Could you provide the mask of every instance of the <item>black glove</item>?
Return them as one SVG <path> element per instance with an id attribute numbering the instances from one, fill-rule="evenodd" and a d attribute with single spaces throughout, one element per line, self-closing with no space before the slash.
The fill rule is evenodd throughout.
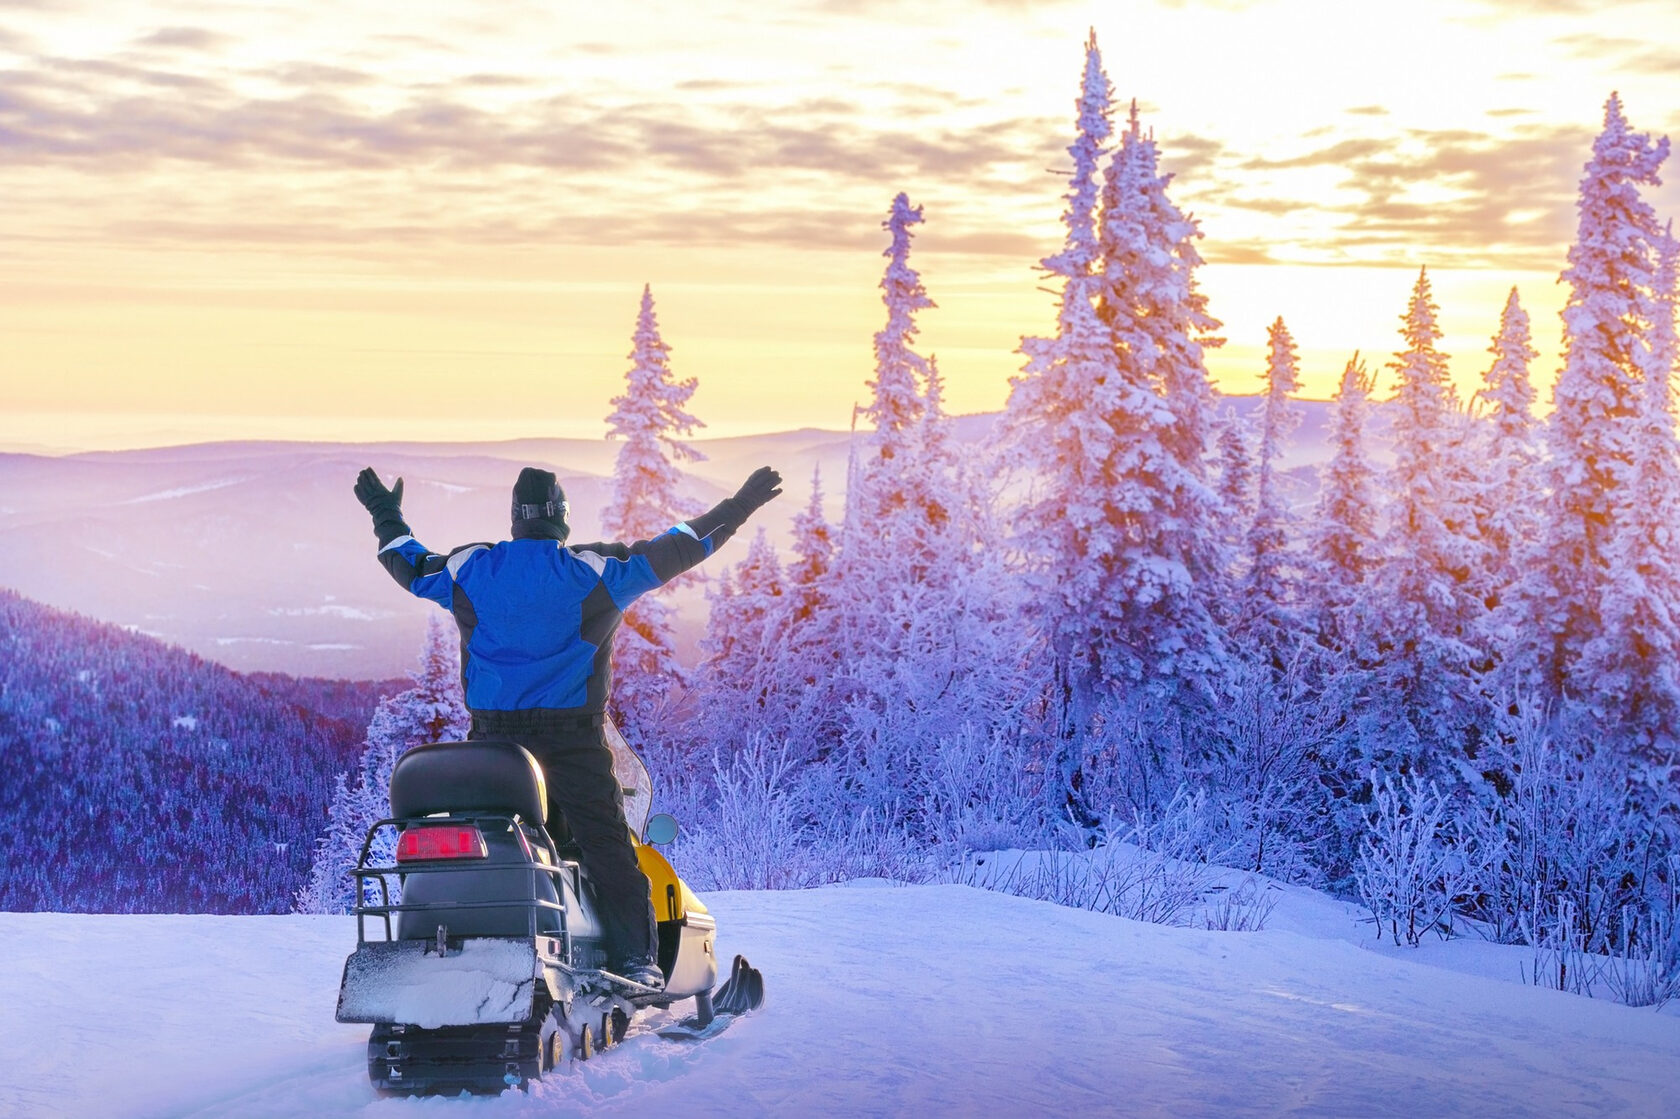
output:
<path id="1" fill-rule="evenodd" d="M 402 516 L 401 503 L 403 480 L 398 478 L 393 488 L 387 489 L 371 467 L 365 469 L 358 475 L 354 488 L 355 495 L 373 519 L 375 531 L 381 547 L 404 535 L 410 535 L 410 531 Z"/>
<path id="2" fill-rule="evenodd" d="M 761 467 L 752 474 L 733 497 L 743 508 L 745 516 L 749 516 L 773 498 L 781 494 L 781 476 L 772 467 Z"/>

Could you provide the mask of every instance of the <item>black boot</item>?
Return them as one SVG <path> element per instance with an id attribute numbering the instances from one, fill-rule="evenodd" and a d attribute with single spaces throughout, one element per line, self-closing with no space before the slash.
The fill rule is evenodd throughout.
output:
<path id="1" fill-rule="evenodd" d="M 650 960 L 627 961 L 615 969 L 617 974 L 630 981 L 655 990 L 663 990 L 665 983 L 665 978 L 658 966 Z"/>

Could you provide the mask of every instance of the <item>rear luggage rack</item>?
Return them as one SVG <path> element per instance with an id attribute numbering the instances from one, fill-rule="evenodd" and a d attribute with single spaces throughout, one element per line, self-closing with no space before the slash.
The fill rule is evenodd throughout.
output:
<path id="1" fill-rule="evenodd" d="M 545 853 L 552 852 L 552 843 L 544 832 L 530 827 L 516 814 L 474 814 L 385 818 L 370 827 L 358 858 L 357 866 L 346 872 L 356 880 L 354 913 L 357 919 L 358 945 L 369 943 L 364 924 L 370 916 L 384 920 L 384 941 L 395 940 L 390 915 L 408 912 L 423 912 L 445 918 L 450 911 L 526 908 L 529 936 L 558 935 L 566 957 L 570 957 L 565 905 L 536 897 L 538 874 L 554 879 L 558 894 L 562 878 L 568 876 L 574 894 L 582 890 L 580 866 L 575 862 L 557 859 L 551 864 L 538 861 L 531 840 L 536 839 Z M 486 868 L 483 862 L 443 860 L 397 865 L 367 865 L 375 836 L 385 827 L 395 827 L 400 832 L 408 827 L 461 825 L 479 827 L 484 824 L 501 825 L 515 834 L 528 863 L 497 865 L 495 871 L 509 873 L 530 872 L 532 898 L 482 901 L 439 901 L 417 904 L 391 903 L 390 879 L 416 873 L 433 874 L 483 873 Z M 544 909 L 557 915 L 558 933 L 539 933 L 537 914 Z M 377 879 L 381 901 L 373 905 L 365 900 L 365 881 Z M 448 920 L 442 920 L 439 926 L 441 932 Z"/>

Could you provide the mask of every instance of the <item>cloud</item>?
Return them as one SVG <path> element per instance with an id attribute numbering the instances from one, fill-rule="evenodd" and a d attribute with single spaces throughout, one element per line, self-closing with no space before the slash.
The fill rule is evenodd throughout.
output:
<path id="1" fill-rule="evenodd" d="M 866 17 L 877 17 L 884 11 L 899 17 L 905 10 L 904 6 L 896 0 L 813 0 L 809 8 L 818 14 Z M 1026 13 L 1038 9 L 1061 8 L 1073 4 L 1077 0 L 979 0 L 980 6 L 1001 11 Z M 961 0 L 948 0 L 947 6 L 959 8 L 964 6 Z"/>
<path id="2" fill-rule="evenodd" d="M 291 62 L 269 73 L 299 91 L 283 97 L 253 97 L 206 78 L 108 60 L 51 59 L 35 70 L 0 71 L 0 117 L 10 164 L 85 165 L 86 169 L 181 161 L 227 168 L 304 166 L 326 169 L 446 168 L 480 174 L 510 167 L 643 173 L 650 167 L 703 176 L 738 186 L 755 176 L 810 172 L 851 181 L 912 181 L 934 177 L 981 177 L 996 167 L 1036 162 L 1058 142 L 1060 122 L 1012 117 L 961 128 L 917 129 L 913 118 L 880 130 L 859 105 L 830 97 L 777 106 L 731 101 L 696 107 L 655 101 L 605 108 L 579 98 L 544 94 L 493 112 L 471 104 L 470 92 L 481 83 L 478 75 L 428 86 L 394 109 L 376 110 L 339 92 L 372 80 L 359 70 Z"/>
<path id="3" fill-rule="evenodd" d="M 380 80 L 368 72 L 344 67 L 307 61 L 294 61 L 272 67 L 265 73 L 279 84 L 300 88 L 343 88 L 368 86 Z"/>
<path id="4" fill-rule="evenodd" d="M 1249 170 L 1272 170 L 1324 166 L 1347 166 L 1350 162 L 1386 152 L 1390 149 L 1391 141 L 1375 138 L 1358 138 L 1340 141 L 1333 145 L 1308 152 L 1301 155 L 1282 159 L 1270 159 L 1263 157 L 1250 158 L 1242 166 Z"/>
<path id="5" fill-rule="evenodd" d="M 1198 249 L 1209 264 L 1249 264 L 1270 265 L 1280 263 L 1279 259 L 1273 255 L 1274 246 L 1268 243 L 1258 242 L 1226 241 L 1205 239 L 1198 244 Z"/>
<path id="6" fill-rule="evenodd" d="M 1211 170 L 1227 157 L 1228 150 L 1222 141 L 1190 134 L 1162 136 L 1157 144 L 1162 169 L 1177 177 L 1196 178 Z"/>
<path id="7" fill-rule="evenodd" d="M 1471 0 L 1497 12 L 1509 12 L 1519 17 L 1540 16 L 1571 16 L 1575 15 L 1600 16 L 1604 11 L 1602 0 Z M 1632 0 L 1626 6 L 1635 6 L 1639 0 Z"/>
<path id="8" fill-rule="evenodd" d="M 1654 43 L 1648 39 L 1608 36 L 1599 34 L 1576 32 L 1553 39 L 1553 43 L 1574 57 L 1609 62 L 1617 71 L 1669 76 L 1680 70 L 1680 51 L 1671 44 Z"/>
<path id="9" fill-rule="evenodd" d="M 159 28 L 134 40 L 131 45 L 138 48 L 157 50 L 199 52 L 214 51 L 236 40 L 227 35 L 201 28 L 178 26 Z"/>
<path id="10" fill-rule="evenodd" d="M 1574 199 L 1582 164 L 1590 153 L 1594 132 L 1582 126 L 1529 123 L 1501 135 L 1475 130 L 1412 130 L 1393 137 L 1348 139 L 1287 158 L 1250 160 L 1211 168 L 1212 182 L 1199 192 L 1220 212 L 1243 212 L 1285 221 L 1293 214 L 1316 215 L 1333 223 L 1333 231 L 1318 238 L 1329 257 L 1350 253 L 1370 260 L 1406 256 L 1469 264 L 1557 268 L 1574 231 Z M 1290 198 L 1292 176 L 1324 169 L 1336 170 L 1340 187 L 1327 196 L 1320 185 L 1311 197 Z M 1271 192 L 1261 195 L 1245 187 L 1246 181 L 1262 171 Z M 1209 256 L 1219 259 L 1217 244 Z"/>

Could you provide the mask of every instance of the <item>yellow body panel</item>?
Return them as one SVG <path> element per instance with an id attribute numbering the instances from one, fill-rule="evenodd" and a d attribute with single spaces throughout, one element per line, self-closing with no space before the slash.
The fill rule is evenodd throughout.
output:
<path id="1" fill-rule="evenodd" d="M 645 845 L 631 837 L 641 870 L 650 880 L 650 893 L 656 917 L 660 921 L 680 920 L 689 912 L 708 913 L 707 909 L 678 876 L 667 860 L 650 845 Z"/>

